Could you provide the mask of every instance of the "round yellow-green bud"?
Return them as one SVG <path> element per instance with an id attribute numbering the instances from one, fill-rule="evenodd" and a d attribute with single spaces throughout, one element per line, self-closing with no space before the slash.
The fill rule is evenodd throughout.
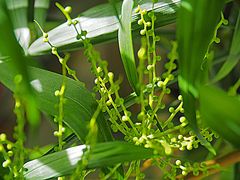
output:
<path id="1" fill-rule="evenodd" d="M 65 132 L 67 130 L 65 129 L 67 128 L 63 127 L 61 128 L 62 132 Z"/>
<path id="2" fill-rule="evenodd" d="M 181 127 L 185 127 L 188 123 L 187 122 L 183 122 L 181 125 Z"/>
<path id="3" fill-rule="evenodd" d="M 140 112 L 137 117 L 139 121 L 140 120 L 144 120 L 143 119 L 145 115 L 144 112 Z"/>
<path id="4" fill-rule="evenodd" d="M 185 149 L 185 147 L 183 146 L 179 148 L 180 151 L 184 151 Z"/>
<path id="5" fill-rule="evenodd" d="M 12 149 L 12 144 L 7 144 L 7 149 L 10 150 Z"/>
<path id="6" fill-rule="evenodd" d="M 60 91 L 58 90 L 57 89 L 54 93 L 55 96 L 59 96 L 60 95 Z"/>
<path id="7" fill-rule="evenodd" d="M 138 138 L 137 137 L 133 137 L 133 141 L 136 142 L 138 141 Z"/>
<path id="8" fill-rule="evenodd" d="M 172 107 L 170 107 L 169 110 L 170 113 L 172 113 L 176 110 Z"/>
<path id="9" fill-rule="evenodd" d="M 107 106 L 110 106 L 111 105 L 111 101 L 109 99 L 106 103 Z"/>
<path id="10" fill-rule="evenodd" d="M 189 143 L 187 146 L 187 150 L 192 150 L 193 148 L 192 143 Z"/>
<path id="11" fill-rule="evenodd" d="M 97 67 L 97 73 L 99 73 L 103 70 L 102 69 L 101 67 Z"/>
<path id="12" fill-rule="evenodd" d="M 179 95 L 178 98 L 179 101 L 182 101 L 183 100 L 182 95 Z"/>
<path id="13" fill-rule="evenodd" d="M 151 22 L 147 22 L 146 24 L 149 28 L 151 26 Z"/>
<path id="14" fill-rule="evenodd" d="M 183 135 L 178 135 L 178 139 L 180 140 L 183 139 Z"/>
<path id="15" fill-rule="evenodd" d="M 144 15 L 147 14 L 147 10 L 145 9 L 143 10 L 142 11 L 143 16 Z"/>
<path id="16" fill-rule="evenodd" d="M 138 56 L 140 59 L 143 58 L 146 53 L 146 49 L 144 48 L 140 48 L 138 52 Z"/>
<path id="17" fill-rule="evenodd" d="M 214 39 L 215 43 L 220 43 L 220 39 L 217 37 Z"/>
<path id="18" fill-rule="evenodd" d="M 128 116 L 124 115 L 123 117 L 122 115 L 122 121 L 127 121 L 129 119 Z"/>
<path id="19" fill-rule="evenodd" d="M 164 86 L 164 82 L 162 81 L 158 81 L 157 86 L 161 88 Z"/>
<path id="20" fill-rule="evenodd" d="M 183 123 L 187 120 L 186 119 L 183 115 L 182 118 L 181 116 L 179 120 L 182 124 Z"/>
<path id="21" fill-rule="evenodd" d="M 6 141 L 6 139 L 7 137 L 5 133 L 1 133 L 0 136 L 0 141 Z"/>
<path id="22" fill-rule="evenodd" d="M 168 80 L 173 80 L 174 79 L 174 75 L 170 74 L 169 74 L 168 78 L 170 79 Z"/>
<path id="23" fill-rule="evenodd" d="M 9 157 L 13 156 L 13 151 L 9 151 L 7 152 Z"/>
<path id="24" fill-rule="evenodd" d="M 182 171 L 182 175 L 185 176 L 188 174 L 186 171 Z"/>
<path id="25" fill-rule="evenodd" d="M 172 91 L 168 88 L 167 88 L 163 91 L 167 94 L 170 94 L 171 92 Z"/>
<path id="26" fill-rule="evenodd" d="M 98 84 L 99 80 L 98 82 L 98 78 L 97 77 L 94 81 L 95 84 Z"/>
<path id="27" fill-rule="evenodd" d="M 181 161 L 180 160 L 176 160 L 175 164 L 178 166 L 182 165 L 181 164 Z"/>
<path id="28" fill-rule="evenodd" d="M 19 108 L 21 106 L 21 102 L 18 100 L 16 100 L 15 105 L 16 108 Z"/>
<path id="29" fill-rule="evenodd" d="M 172 150 L 169 146 L 169 148 L 165 148 L 165 152 L 167 156 L 168 155 L 172 154 Z"/>
<path id="30" fill-rule="evenodd" d="M 59 136 L 59 132 L 58 131 L 54 131 L 54 136 L 58 137 Z"/>
<path id="31" fill-rule="evenodd" d="M 149 71 L 153 69 L 153 65 L 148 65 L 147 68 L 148 72 Z"/>
<path id="32" fill-rule="evenodd" d="M 139 142 L 140 144 L 144 142 L 144 138 L 142 136 L 139 138 Z"/>
<path id="33" fill-rule="evenodd" d="M 173 143 L 177 142 L 177 140 L 174 136 L 172 139 L 171 137 L 171 142 Z"/>
<path id="34" fill-rule="evenodd" d="M 143 20 L 141 19 L 139 20 L 138 21 L 138 25 L 142 25 L 143 24 Z"/>
<path id="35" fill-rule="evenodd" d="M 182 113 L 184 113 L 184 108 L 181 108 L 180 111 Z"/>
<path id="36" fill-rule="evenodd" d="M 198 176 L 199 175 L 199 171 L 195 170 L 194 169 L 193 174 L 194 176 Z"/>
<path id="37" fill-rule="evenodd" d="M 145 148 L 149 148 L 152 147 L 148 144 L 145 144 L 144 146 Z"/>
<path id="38" fill-rule="evenodd" d="M 66 6 L 68 7 L 65 7 L 64 11 L 69 14 L 72 12 L 72 8 L 70 6 Z"/>
<path id="39" fill-rule="evenodd" d="M 11 160 L 9 159 L 8 159 L 2 163 L 2 167 L 6 168 L 7 167 L 11 164 Z"/>
<path id="40" fill-rule="evenodd" d="M 140 33 L 141 35 L 145 35 L 146 34 L 146 30 L 144 29 L 140 31 Z"/>
<path id="41" fill-rule="evenodd" d="M 112 81 L 114 77 L 114 74 L 111 72 L 109 72 L 108 75 L 109 79 Z"/>

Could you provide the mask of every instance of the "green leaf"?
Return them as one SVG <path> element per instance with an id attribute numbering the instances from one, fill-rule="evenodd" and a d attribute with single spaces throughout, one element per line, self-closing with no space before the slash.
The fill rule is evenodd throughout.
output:
<path id="1" fill-rule="evenodd" d="M 239 10 L 238 17 L 235 28 L 234 33 L 232 40 L 230 51 L 229 55 L 226 62 L 223 65 L 215 77 L 214 76 L 213 82 L 216 82 L 220 80 L 229 74 L 234 67 L 236 66 L 239 61 L 240 57 L 240 12 Z"/>
<path id="2" fill-rule="evenodd" d="M 97 106 L 97 104 L 91 93 L 84 87 L 84 84 L 73 80 L 67 77 L 65 97 L 66 101 L 64 105 L 64 123 L 67 124 L 80 139 L 83 142 L 85 142 L 86 135 L 88 134 L 87 126 Z M 55 105 L 58 104 L 58 98 L 54 95 L 55 91 L 59 89 L 61 85 L 62 81 L 62 75 L 57 74 L 52 72 L 37 68 L 29 67 L 28 69 L 30 74 L 31 80 L 31 84 L 35 91 L 35 94 L 38 107 L 41 111 L 53 116 L 58 114 L 58 110 Z M 12 81 L 13 75 L 9 69 L 9 66 L 11 66 L 11 61 L 3 63 L 0 63 L 0 81 L 6 86 L 13 91 L 15 87 Z M 97 120 L 99 128 L 99 140 L 102 141 L 113 140 L 107 123 L 101 114 Z"/>
<path id="3" fill-rule="evenodd" d="M 139 89 L 137 88 L 138 82 L 138 78 L 136 66 L 135 61 L 133 45 L 132 38 L 131 24 L 132 12 L 133 4 L 134 4 L 133 0 L 124 0 L 122 6 L 121 20 L 121 24 L 119 29 L 118 36 L 119 47 L 122 60 L 125 70 L 128 80 L 133 89 L 137 94 L 139 93 Z"/>
<path id="4" fill-rule="evenodd" d="M 198 89 L 200 85 L 207 82 L 207 73 L 208 69 L 206 67 L 202 67 L 203 61 L 209 45 L 213 37 L 215 28 L 219 20 L 220 14 L 225 2 L 224 0 L 214 0 L 210 1 L 206 0 L 197 1 L 193 0 L 183 0 L 181 3 L 181 7 L 179 11 L 177 23 L 178 52 L 179 54 L 179 86 L 183 97 L 184 107 L 184 111 L 185 115 L 188 120 L 189 124 L 198 136 L 201 141 L 211 152 L 215 153 L 213 148 L 211 146 L 200 134 L 197 126 L 196 119 L 196 107 L 199 91 Z"/>
<path id="5" fill-rule="evenodd" d="M 26 107 L 26 111 L 28 118 L 29 122 L 33 125 L 37 125 L 39 121 L 39 114 L 36 107 L 36 102 L 35 102 L 33 94 L 32 89 L 29 83 L 29 76 L 28 72 L 26 68 L 26 59 L 23 55 L 23 52 L 17 41 L 13 31 L 13 27 L 10 20 L 8 11 L 5 4 L 3 0 L 1 0 L 0 3 L 0 40 L 0 56 L 1 56 L 5 57 L 0 59 L 0 64 L 11 59 L 12 59 L 13 62 L 10 67 L 6 73 L 12 75 L 9 80 L 12 84 L 16 75 L 21 75 L 23 80 L 20 82 L 18 91 L 21 95 L 22 96 L 22 100 L 24 100 Z M 1 69 L 0 67 L 0 71 L 5 71 Z"/>
<path id="6" fill-rule="evenodd" d="M 26 163 L 24 166 L 25 170 L 24 174 L 25 178 L 30 180 L 39 179 L 46 179 L 66 175 L 71 173 L 76 167 L 79 160 L 81 160 L 84 150 L 86 150 L 86 146 L 84 145 L 74 147 L 70 148 L 63 151 L 57 152 Z M 87 168 L 95 168 L 111 166 L 120 163 L 150 158 L 154 156 L 152 149 L 148 149 L 125 142 L 121 142 L 115 141 L 117 142 L 112 142 L 100 143 L 95 145 L 91 147 L 91 154 L 90 152 Z"/>
<path id="7" fill-rule="evenodd" d="M 116 10 L 121 13 L 121 1 L 115 5 L 115 11 L 111 4 L 103 4 L 92 8 L 82 13 L 79 18 L 76 18 L 80 23 L 83 30 L 85 30 L 88 32 L 87 37 L 90 38 L 93 44 L 104 42 L 117 39 L 117 32 L 119 28 L 119 21 L 115 14 Z M 76 33 L 73 27 L 70 27 L 65 23 L 61 25 L 48 32 L 50 42 L 60 50 L 72 50 L 80 48 L 84 45 L 80 40 L 76 40 Z M 174 22 L 176 15 L 176 11 L 181 0 L 170 1 L 166 0 L 156 3 L 152 8 L 152 0 L 144 0 L 140 2 L 141 7 L 149 11 L 153 9 L 157 17 L 156 24 L 156 28 L 160 27 L 167 24 Z M 31 55 L 37 55 L 52 51 L 49 45 L 43 42 L 43 38 L 38 38 L 29 48 L 28 53 Z M 132 30 L 138 34 L 141 27 L 137 23 L 139 16 L 133 9 L 132 18 Z M 79 26 L 77 30 L 80 30 Z"/>
<path id="8" fill-rule="evenodd" d="M 112 6 L 115 13 L 115 15 L 117 18 L 120 23 L 120 19 L 119 12 L 117 6 L 117 5 L 119 1 L 117 0 L 108 0 L 108 1 Z"/>
<path id="9" fill-rule="evenodd" d="M 228 96 L 227 93 L 226 93 L 221 90 L 214 87 L 205 86 L 200 89 L 200 109 L 201 115 L 205 123 L 211 127 L 213 129 L 220 135 L 225 139 L 232 143 L 235 147 L 239 148 L 240 146 L 240 110 L 239 112 L 240 105 L 240 101 L 238 97 Z"/>
<path id="10" fill-rule="evenodd" d="M 47 11 L 49 7 L 50 3 L 50 0 L 35 0 L 34 5 L 34 20 L 36 20 L 43 28 L 44 26 L 44 25 L 47 15 Z M 38 36 L 41 36 L 42 34 L 42 32 L 38 29 L 40 28 L 37 28 Z"/>
<path id="11" fill-rule="evenodd" d="M 14 30 L 15 33 L 19 43 L 23 48 L 26 52 L 29 46 L 30 42 L 30 31 L 28 27 L 28 0 L 8 0 L 6 1 L 10 16 L 13 24 Z"/>

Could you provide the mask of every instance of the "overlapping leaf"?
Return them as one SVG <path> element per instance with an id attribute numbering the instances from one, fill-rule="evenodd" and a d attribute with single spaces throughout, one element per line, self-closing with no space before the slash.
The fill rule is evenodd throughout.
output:
<path id="1" fill-rule="evenodd" d="M 83 153 L 87 146 L 84 145 L 74 147 L 42 157 L 38 159 L 28 162 L 24 165 L 25 171 L 24 175 L 26 179 L 32 180 L 37 179 L 47 179 L 64 175 L 70 174 L 76 167 L 79 160 L 81 160 Z M 114 142 L 110 142 L 97 144 L 91 147 L 91 152 L 88 163 L 87 168 L 97 168 L 115 165 L 115 164 L 137 160 L 140 160 L 149 158 L 154 157 L 153 149 L 148 149 L 130 144 L 126 142 L 120 142 L 116 141 Z"/>
<path id="2" fill-rule="evenodd" d="M 121 20 L 121 24 L 119 28 L 118 37 L 119 47 L 122 60 L 127 77 L 129 82 L 133 89 L 137 94 L 139 93 L 139 89 L 137 88 L 138 82 L 138 78 L 136 66 L 135 61 L 133 45 L 132 38 L 131 20 L 132 16 L 132 12 L 133 4 L 134 4 L 133 0 L 124 0 L 122 5 Z"/>
<path id="3" fill-rule="evenodd" d="M 89 91 L 85 88 L 83 84 L 68 78 L 66 86 L 67 87 L 65 95 L 66 102 L 64 105 L 64 121 L 75 133 L 84 143 L 85 138 L 88 133 L 87 125 L 92 116 L 95 111 L 96 106 L 96 102 Z M 28 69 L 31 76 L 31 85 L 34 87 L 37 104 L 40 110 L 49 114 L 53 116 L 59 113 L 58 112 L 56 106 L 58 103 L 58 98 L 54 96 L 54 92 L 60 88 L 62 81 L 62 76 L 58 74 L 38 68 L 31 67 Z M 14 92 L 14 84 L 11 79 L 15 76 L 9 68 L 11 65 L 11 60 L 10 62 L 0 63 L 0 81 L 6 86 Z M 103 119 L 101 114 L 98 120 L 100 132 L 100 141 L 108 140 L 112 139 L 108 125 L 104 118 Z"/>
<path id="4" fill-rule="evenodd" d="M 18 40 L 19 43 L 23 48 L 26 51 L 29 45 L 30 41 L 30 31 L 28 27 L 28 0 L 6 0 L 7 4 L 11 18 L 13 23 L 14 31 Z"/>
<path id="5" fill-rule="evenodd" d="M 105 4 L 94 7 L 86 11 L 77 19 L 80 23 L 82 29 L 88 31 L 87 37 L 90 38 L 92 43 L 99 43 L 111 40 L 115 40 L 117 37 L 117 31 L 119 27 L 119 21 L 115 14 L 117 12 L 121 13 L 121 1 L 115 5 L 115 10 L 111 4 Z M 156 24 L 156 28 L 174 22 L 176 15 L 176 11 L 181 0 L 170 1 L 168 0 L 164 0 L 155 4 L 153 8 L 152 4 L 152 0 L 144 0 L 139 2 L 143 9 L 145 9 L 148 11 L 153 9 L 157 18 Z M 61 25 L 48 32 L 50 42 L 61 50 L 73 50 L 82 47 L 83 45 L 81 41 L 76 39 L 76 33 L 73 27 L 68 26 L 67 23 Z M 43 54 L 50 51 L 51 49 L 48 44 L 44 43 L 42 38 L 39 38 L 30 46 L 28 51 L 30 55 L 36 55 Z M 133 10 L 132 17 L 132 30 L 138 33 L 138 31 L 141 27 L 137 23 L 139 16 Z M 81 27 L 78 27 L 79 32 Z"/>
<path id="6" fill-rule="evenodd" d="M 21 83 L 18 90 L 22 97 L 22 98 L 25 102 L 27 115 L 29 120 L 32 125 L 36 125 L 38 123 L 39 115 L 34 98 L 31 87 L 29 83 L 29 76 L 28 72 L 26 68 L 26 59 L 23 55 L 23 52 L 16 39 L 13 31 L 13 27 L 11 21 L 9 17 L 9 13 L 4 2 L 6 1 L 2 0 L 0 2 L 0 54 L 3 58 L 2 57 L 0 61 L 0 65 L 1 67 L 2 63 L 10 59 L 13 61 L 13 62 L 6 73 L 12 75 L 10 79 L 9 80 L 12 84 L 16 75 L 21 75 L 22 79 Z M 0 67 L 0 71 L 2 72 L 3 71 Z M 3 78 L 1 77 L 0 77 L 1 80 Z"/>
<path id="7" fill-rule="evenodd" d="M 225 139 L 232 143 L 235 147 L 240 147 L 240 110 L 239 112 L 240 106 L 240 99 L 236 97 L 230 96 L 229 96 L 224 92 L 216 88 L 206 86 L 201 88 L 200 93 L 200 111 L 203 119 L 206 124 L 207 124 Z"/>
<path id="8" fill-rule="evenodd" d="M 40 26 L 44 26 L 45 20 L 46 20 L 47 12 L 48 9 L 50 4 L 50 0 L 35 0 L 34 5 L 34 19 L 40 24 L 42 25 Z M 39 36 L 43 34 L 41 32 L 38 27 L 37 31 L 38 29 L 38 34 Z"/>
<path id="9" fill-rule="evenodd" d="M 210 151 L 214 153 L 214 151 L 211 147 L 200 135 L 198 131 L 196 120 L 196 101 L 198 97 L 198 89 L 200 85 L 207 82 L 207 73 L 208 69 L 202 65 L 210 42 L 213 36 L 215 28 L 219 20 L 220 14 L 225 2 L 224 0 L 214 0 L 210 1 L 206 0 L 197 1 L 193 0 L 183 0 L 181 3 L 181 7 L 178 15 L 177 28 L 178 41 L 179 63 L 179 85 L 183 96 L 184 106 L 184 113 L 188 120 L 190 125 L 195 132 L 204 144 Z"/>

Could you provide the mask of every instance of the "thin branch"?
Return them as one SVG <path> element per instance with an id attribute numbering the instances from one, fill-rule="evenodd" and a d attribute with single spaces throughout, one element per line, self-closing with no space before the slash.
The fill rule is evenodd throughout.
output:
<path id="1" fill-rule="evenodd" d="M 214 160 L 210 160 L 205 162 L 207 165 L 208 166 L 216 165 L 217 164 L 221 166 L 222 168 L 213 169 L 210 169 L 208 172 L 207 176 L 218 173 L 219 172 L 225 167 L 227 167 L 238 162 L 240 162 L 240 152 L 239 150 L 230 153 L 222 157 L 218 158 Z M 197 176 L 192 175 L 194 174 L 190 174 L 187 176 L 186 177 L 182 175 L 177 176 L 177 179 L 197 180 L 199 180 L 206 176 L 205 174 L 201 173 Z"/>

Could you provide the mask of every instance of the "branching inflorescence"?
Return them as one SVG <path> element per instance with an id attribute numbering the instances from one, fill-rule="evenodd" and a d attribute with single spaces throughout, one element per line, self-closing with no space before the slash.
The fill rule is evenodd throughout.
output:
<path id="1" fill-rule="evenodd" d="M 148 12 L 139 6 L 136 10 L 140 17 L 138 24 L 144 28 L 139 32 L 142 37 L 142 45 L 138 52 L 139 63 L 137 68 L 138 72 L 140 92 L 137 102 L 140 106 L 140 110 L 137 116 L 132 116 L 132 114 L 125 105 L 124 99 L 119 94 L 120 84 L 122 80 L 119 78 L 115 80 L 113 72 L 108 72 L 108 65 L 107 61 L 101 59 L 100 55 L 94 48 L 87 36 L 87 32 L 82 29 L 79 21 L 70 17 L 71 7 L 64 8 L 56 2 L 56 6 L 62 11 L 67 20 L 67 24 L 75 29 L 76 33 L 76 39 L 82 41 L 85 49 L 84 53 L 91 65 L 91 69 L 95 77 L 95 84 L 94 91 L 99 94 L 98 107 L 91 120 L 89 126 L 89 134 L 85 143 L 92 145 L 96 142 L 97 134 L 97 130 L 96 119 L 100 111 L 104 112 L 111 123 L 112 132 L 119 132 L 123 134 L 125 140 L 144 147 L 154 149 L 156 154 L 158 154 L 163 158 L 155 159 L 154 162 L 165 174 L 166 178 L 175 178 L 177 175 L 177 169 L 181 169 L 184 176 L 191 172 L 197 175 L 199 171 L 205 171 L 202 165 L 196 163 L 192 165 L 189 163 L 182 165 L 180 160 L 176 160 L 176 165 L 172 164 L 174 159 L 165 156 L 171 154 L 176 150 L 192 150 L 192 148 L 197 148 L 200 142 L 188 126 L 188 121 L 183 115 L 179 116 L 184 112 L 182 98 L 180 94 L 178 99 L 171 104 L 175 105 L 168 108 L 169 115 L 167 119 L 160 118 L 159 113 L 164 112 L 167 106 L 164 101 L 164 97 L 172 93 L 169 86 L 170 82 L 174 80 L 174 72 L 177 68 L 176 61 L 178 57 L 177 52 L 177 43 L 172 41 L 172 49 L 168 56 L 168 61 L 164 66 L 166 71 L 160 74 L 157 73 L 158 61 L 161 61 L 161 57 L 157 53 L 157 43 L 161 38 L 155 34 L 155 25 L 156 17 L 153 11 Z M 52 48 L 52 52 L 59 60 L 62 66 L 63 81 L 60 90 L 56 90 L 55 95 L 59 97 L 59 113 L 56 119 L 60 128 L 54 133 L 59 139 L 59 149 L 62 149 L 62 135 L 65 129 L 62 124 L 64 100 L 64 92 L 66 87 L 65 80 L 67 71 L 75 80 L 78 80 L 74 71 L 67 66 L 68 54 L 63 59 L 59 54 L 56 48 L 48 41 L 48 35 L 41 29 L 43 33 L 44 41 L 48 43 Z M 140 161 L 136 161 L 131 163 L 125 177 L 129 177 L 131 173 L 135 172 L 135 176 L 144 177 L 140 170 Z M 87 164 L 87 155 L 90 151 L 85 155 L 85 160 L 80 163 L 73 177 L 80 175 L 83 177 L 86 175 L 80 173 Z M 210 133 L 206 128 L 200 132 L 211 142 L 214 133 Z M 165 171 L 167 166 L 173 169 L 171 172 Z M 79 32 L 77 25 L 81 28 Z"/>
<path id="2" fill-rule="evenodd" d="M 71 7 L 64 8 L 56 2 L 56 6 L 62 11 L 67 20 L 67 24 L 75 29 L 76 33 L 76 39 L 82 42 L 85 49 L 84 53 L 91 65 L 91 70 L 95 77 L 95 84 L 94 91 L 99 94 L 98 106 L 89 123 L 89 133 L 86 138 L 86 145 L 92 145 L 96 144 L 98 129 L 96 121 L 99 113 L 103 112 L 110 123 L 113 132 L 122 134 L 125 140 L 136 145 L 142 146 L 153 149 L 158 158 L 152 159 L 150 163 L 155 165 L 161 169 L 166 179 L 176 179 L 180 173 L 185 176 L 192 172 L 196 177 L 200 172 L 207 173 L 208 169 L 216 167 L 208 167 L 203 163 L 198 163 L 182 162 L 185 161 L 171 156 L 176 151 L 191 150 L 198 147 L 200 142 L 188 126 L 188 121 L 183 115 L 184 112 L 182 96 L 180 95 L 171 103 L 166 103 L 164 98 L 171 95 L 171 88 L 170 83 L 173 83 L 175 78 L 174 72 L 177 68 L 176 61 L 178 57 L 177 50 L 177 42 L 172 42 L 172 48 L 168 55 L 167 61 L 164 65 L 164 72 L 158 73 L 157 68 L 162 58 L 157 54 L 157 43 L 161 39 L 155 32 L 155 26 L 156 17 L 153 11 L 148 12 L 139 6 L 136 10 L 140 17 L 138 24 L 143 28 L 140 32 L 142 39 L 141 47 L 138 51 L 138 65 L 137 69 L 138 73 L 140 93 L 137 98 L 137 103 L 139 106 L 139 111 L 135 117 L 125 104 L 126 102 L 119 94 L 120 85 L 122 78 L 115 79 L 113 72 L 108 71 L 108 63 L 100 57 L 100 54 L 94 48 L 87 36 L 87 32 L 82 29 L 79 21 L 70 17 Z M 0 151 L 3 155 L 5 159 L 3 166 L 8 167 L 13 174 L 13 177 L 19 176 L 23 177 L 21 168 L 24 162 L 24 149 L 23 145 L 24 139 L 23 129 L 24 125 L 24 110 L 21 105 L 21 100 L 16 92 L 15 97 L 16 102 L 15 107 L 15 111 L 18 121 L 16 129 L 17 142 L 14 144 L 7 140 L 5 134 L 0 134 Z M 59 98 L 58 105 L 58 114 L 56 114 L 55 121 L 58 125 L 58 130 L 53 133 L 58 137 L 58 151 L 62 150 L 64 142 L 63 137 L 66 128 L 63 123 L 64 114 L 65 92 L 67 87 L 66 82 L 67 75 L 71 75 L 74 80 L 79 81 L 74 70 L 72 70 L 67 64 L 70 55 L 61 56 L 57 48 L 49 41 L 47 33 L 43 30 L 35 20 L 43 34 L 43 41 L 49 44 L 52 50 L 52 54 L 56 56 L 62 66 L 62 83 L 59 89 L 55 91 L 55 96 Z M 83 169 L 87 166 L 89 155 L 92 149 L 88 149 L 72 176 L 72 180 L 78 177 L 84 178 L 88 172 Z M 125 175 L 126 179 L 133 174 L 140 179 L 144 177 L 142 170 L 140 161 L 134 161 L 127 165 L 128 169 Z M 202 126 L 201 133 L 208 141 L 212 141 L 214 137 L 217 138 L 217 134 Z M 216 36 L 217 30 L 221 24 L 227 24 L 223 16 L 216 29 L 213 39 L 209 46 L 214 42 L 220 42 Z M 117 165 L 103 178 L 107 178 L 113 175 L 120 165 Z M 14 153 L 15 166 L 11 166 L 12 156 Z M 210 54 L 208 49 L 206 56 L 208 59 Z M 16 78 L 16 85 L 20 78 Z M 15 155 L 19 159 L 16 163 Z M 143 165 L 143 169 L 146 164 L 147 160 Z M 80 31 L 76 27 L 80 26 Z"/>

